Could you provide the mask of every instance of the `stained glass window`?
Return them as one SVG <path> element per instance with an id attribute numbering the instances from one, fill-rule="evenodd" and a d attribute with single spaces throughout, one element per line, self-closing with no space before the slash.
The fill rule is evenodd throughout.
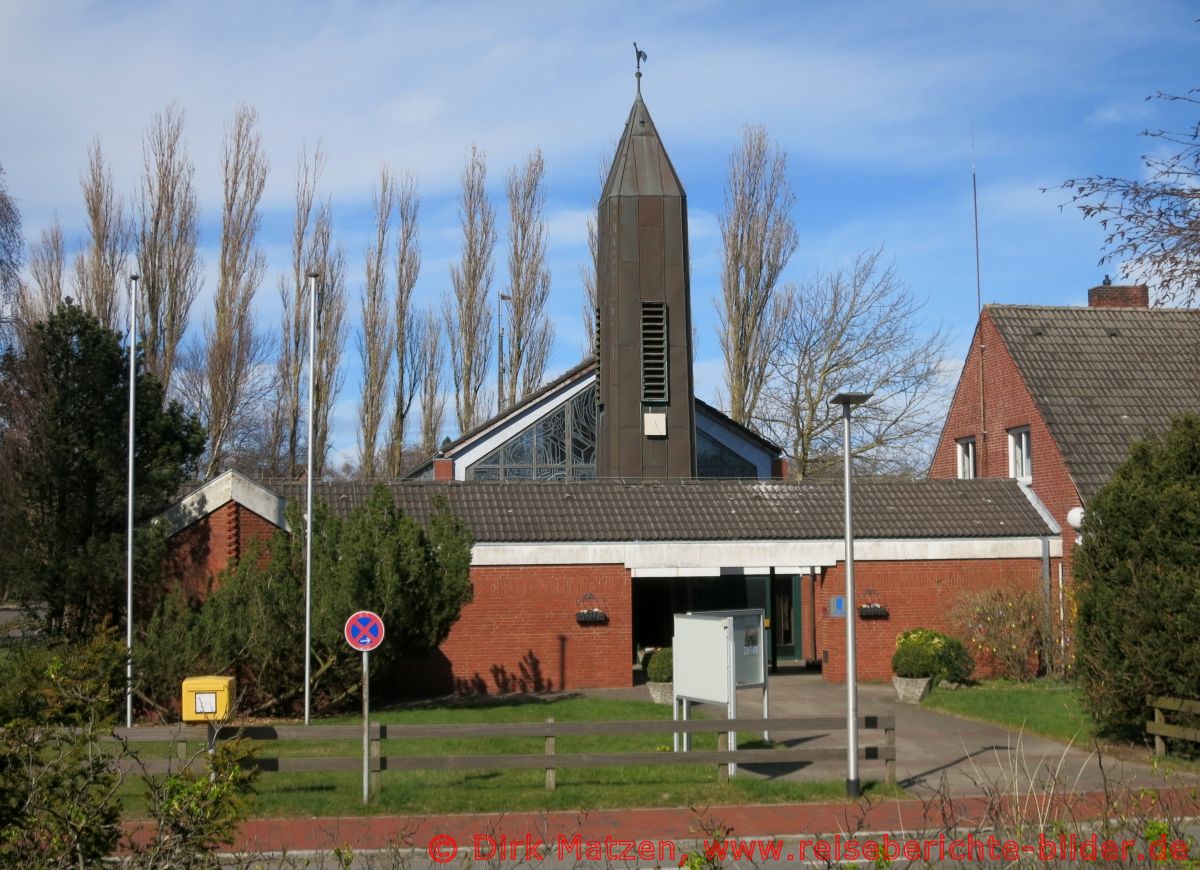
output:
<path id="1" fill-rule="evenodd" d="M 593 384 L 543 418 L 512 437 L 499 447 L 470 466 L 467 472 L 468 479 L 485 480 L 580 480 L 596 478 L 597 424 L 597 386 Z M 753 463 L 698 428 L 696 434 L 697 471 L 700 478 L 757 478 L 757 468 Z"/>
<path id="2" fill-rule="evenodd" d="M 468 468 L 467 478 L 480 480 L 571 480 L 595 478 L 597 387 L 593 384 L 559 408 L 516 435 Z"/>
<path id="3" fill-rule="evenodd" d="M 696 434 L 697 475 L 702 478 L 754 478 L 758 477 L 755 465 L 698 428 Z"/>

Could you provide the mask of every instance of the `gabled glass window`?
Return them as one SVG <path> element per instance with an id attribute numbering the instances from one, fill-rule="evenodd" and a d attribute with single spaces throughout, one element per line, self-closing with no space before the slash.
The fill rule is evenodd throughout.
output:
<path id="1" fill-rule="evenodd" d="M 696 429 L 696 440 L 697 475 L 701 478 L 724 478 L 753 479 L 758 477 L 757 469 L 754 464 L 738 454 L 702 430 Z"/>
<path id="2" fill-rule="evenodd" d="M 595 478 L 597 387 L 592 385 L 581 393 L 516 435 L 468 468 L 466 478 L 480 480 L 571 480 Z"/>

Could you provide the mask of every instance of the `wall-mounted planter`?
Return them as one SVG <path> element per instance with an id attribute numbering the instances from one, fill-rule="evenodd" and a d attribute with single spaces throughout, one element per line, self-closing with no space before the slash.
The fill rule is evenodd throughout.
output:
<path id="1" fill-rule="evenodd" d="M 575 617 L 578 624 L 583 625 L 603 625 L 609 623 L 609 617 L 607 613 L 598 609 L 590 609 L 577 611 Z"/>
<path id="2" fill-rule="evenodd" d="M 859 615 L 861 619 L 867 620 L 888 618 L 889 612 L 887 608 L 881 604 L 873 603 L 865 604 L 859 606 Z"/>

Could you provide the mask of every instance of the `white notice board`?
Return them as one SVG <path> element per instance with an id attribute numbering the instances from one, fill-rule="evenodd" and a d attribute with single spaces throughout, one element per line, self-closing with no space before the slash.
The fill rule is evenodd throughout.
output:
<path id="1" fill-rule="evenodd" d="M 675 618 L 673 644 L 674 690 L 676 696 L 704 702 L 726 704 L 730 701 L 730 663 L 729 649 L 731 621 L 721 615 L 677 614 Z"/>

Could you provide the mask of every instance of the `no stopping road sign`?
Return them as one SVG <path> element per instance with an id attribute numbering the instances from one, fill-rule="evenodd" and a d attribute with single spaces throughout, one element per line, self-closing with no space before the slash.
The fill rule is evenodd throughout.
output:
<path id="1" fill-rule="evenodd" d="M 380 645 L 384 637 L 385 631 L 383 622 L 379 616 L 373 612 L 364 610 L 356 612 L 350 616 L 345 625 L 344 634 L 349 645 L 354 649 L 365 652 L 373 650 Z"/>

